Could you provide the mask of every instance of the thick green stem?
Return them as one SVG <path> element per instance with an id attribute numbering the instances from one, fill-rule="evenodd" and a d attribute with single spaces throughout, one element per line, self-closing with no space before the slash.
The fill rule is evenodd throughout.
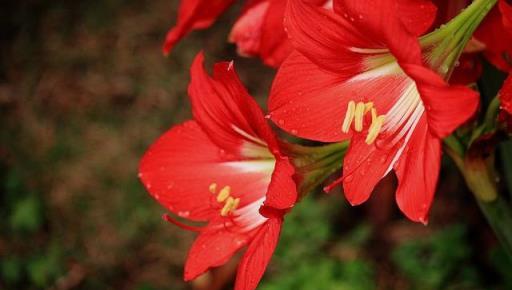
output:
<path id="1" fill-rule="evenodd" d="M 500 196 L 497 190 L 495 173 L 493 169 L 493 157 L 486 159 L 476 157 L 463 159 L 463 157 L 448 147 L 446 151 L 448 155 L 452 158 L 462 174 L 469 188 L 473 194 L 480 208 L 497 237 L 503 247 L 512 259 L 512 208 L 509 203 Z"/>

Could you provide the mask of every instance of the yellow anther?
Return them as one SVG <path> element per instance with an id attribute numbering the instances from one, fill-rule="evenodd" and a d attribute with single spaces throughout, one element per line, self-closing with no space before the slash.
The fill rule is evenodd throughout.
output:
<path id="1" fill-rule="evenodd" d="M 364 112 L 365 114 L 369 112 L 371 109 L 375 109 L 373 107 L 373 102 L 369 102 L 365 104 L 365 108 Z"/>
<path id="2" fill-rule="evenodd" d="M 240 203 L 240 198 L 236 198 L 235 197 L 234 202 L 232 206 L 232 211 L 236 210 L 238 207 Z"/>
<path id="3" fill-rule="evenodd" d="M 373 121 L 368 131 L 368 134 L 365 140 L 365 142 L 369 145 L 373 143 L 376 139 L 378 135 L 379 134 L 385 119 L 385 115 L 383 115 L 376 117 L 376 118 L 374 122 Z M 373 118 L 373 113 L 372 116 Z"/>
<path id="4" fill-rule="evenodd" d="M 217 184 L 215 183 L 211 183 L 209 186 L 209 191 L 212 193 L 216 193 L 217 188 Z"/>
<path id="5" fill-rule="evenodd" d="M 225 204 L 221 211 L 221 216 L 227 216 L 232 210 L 235 203 L 235 199 L 232 198 L 234 197 L 229 196 L 227 199 Z"/>
<path id="6" fill-rule="evenodd" d="M 355 106 L 356 108 L 355 103 L 354 101 L 350 101 L 348 104 L 347 109 L 344 120 L 342 126 L 342 132 L 344 133 L 348 133 L 349 130 L 353 119 L 354 118 Z"/>
<path id="7" fill-rule="evenodd" d="M 372 119 L 372 124 L 376 122 L 377 118 L 377 112 L 375 108 L 373 108 L 371 109 Z"/>
<path id="8" fill-rule="evenodd" d="M 360 132 L 363 130 L 363 120 L 365 108 L 365 104 L 362 102 L 358 102 L 355 109 L 354 116 L 354 127 L 355 131 Z"/>
<path id="9" fill-rule="evenodd" d="M 217 196 L 217 202 L 223 202 L 230 197 L 230 194 L 231 190 L 230 186 L 226 186 L 222 188 Z"/>

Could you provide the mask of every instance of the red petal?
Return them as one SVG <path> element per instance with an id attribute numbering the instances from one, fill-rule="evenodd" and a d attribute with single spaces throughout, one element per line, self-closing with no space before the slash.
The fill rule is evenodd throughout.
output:
<path id="1" fill-rule="evenodd" d="M 253 196 L 243 199 L 242 203 L 248 203 L 261 197 L 268 187 L 268 173 L 254 171 L 250 172 L 244 171 L 242 166 L 230 166 L 233 162 L 225 163 L 225 154 L 219 147 L 215 145 L 194 121 L 190 121 L 181 125 L 175 126 L 158 139 L 150 148 L 142 158 L 139 169 L 141 179 L 147 189 L 154 198 L 175 214 L 193 220 L 200 221 L 207 220 L 214 216 L 218 215 L 218 209 L 214 208 L 216 204 L 215 197 L 209 190 L 210 184 L 216 183 L 219 188 L 229 185 L 233 194 L 238 195 L 242 193 L 251 192 Z"/>
<path id="2" fill-rule="evenodd" d="M 426 6 L 418 6 L 415 14 L 412 10 L 420 1 L 413 1 L 406 5 L 404 1 L 388 0 L 375 1 L 373 0 L 339 0 L 334 2 L 334 9 L 341 15 L 350 20 L 351 24 L 356 27 L 363 33 L 379 43 L 381 48 L 388 48 L 399 62 L 421 64 L 421 50 L 416 37 L 411 31 L 417 31 L 424 28 L 420 26 L 413 19 L 413 15 L 423 13 L 428 14 L 431 9 Z M 373 48 L 369 46 L 355 46 L 362 48 Z M 404 15 L 402 20 L 401 15 L 403 9 Z M 405 24 L 414 26 L 407 28 Z"/>
<path id="3" fill-rule="evenodd" d="M 429 0 L 398 0 L 399 5 L 398 12 L 401 20 L 405 27 L 413 34 L 417 36 L 422 35 L 429 30 L 433 23 L 436 18 L 437 11 L 437 7 Z"/>
<path id="4" fill-rule="evenodd" d="M 430 134 L 425 117 L 423 117 L 413 134 L 410 141 L 396 165 L 395 168 L 399 183 L 396 195 L 396 199 L 399 207 L 406 216 L 411 220 L 421 222 L 426 224 L 428 221 L 428 213 L 430 209 L 434 195 L 439 172 L 441 155 L 440 140 Z"/>
<path id="5" fill-rule="evenodd" d="M 293 179 L 293 175 L 295 174 L 295 169 L 288 158 L 283 158 L 276 161 L 275 167 L 265 200 L 264 206 L 282 210 L 292 208 L 298 198 L 296 185 Z"/>
<path id="6" fill-rule="evenodd" d="M 344 193 L 348 201 L 353 205 L 358 205 L 366 201 L 369 197 L 377 183 L 387 174 L 394 159 L 402 143 L 398 143 L 389 148 L 378 148 L 375 143 L 369 145 L 365 143 L 366 134 L 356 134 L 352 137 L 350 146 L 344 159 L 343 174 L 343 183 Z"/>
<path id="7" fill-rule="evenodd" d="M 510 114 L 512 115 L 512 74 L 507 77 L 507 78 L 504 83 L 499 95 L 501 106 L 502 109 L 506 111 Z"/>
<path id="8" fill-rule="evenodd" d="M 512 4 L 510 4 L 505 0 L 500 0 L 498 4 L 499 9 L 502 15 L 502 19 L 505 29 L 509 32 L 507 33 L 512 34 Z"/>
<path id="9" fill-rule="evenodd" d="M 213 77 L 209 77 L 203 66 L 203 55 L 201 52 L 195 59 L 191 69 L 191 82 L 188 89 L 192 104 L 194 118 L 214 142 L 223 149 L 233 154 L 238 155 L 244 142 L 254 142 L 236 130 L 242 130 L 247 135 L 258 138 L 265 142 L 272 152 L 278 150 L 278 145 L 274 134 L 264 117 L 260 107 L 248 93 L 240 81 L 231 63 L 217 63 L 214 68 Z"/>
<path id="10" fill-rule="evenodd" d="M 402 66 L 409 76 L 415 80 L 417 88 L 425 106 L 428 118 L 428 125 L 431 132 L 441 139 L 449 135 L 459 126 L 473 116 L 477 109 L 479 104 L 479 97 L 478 93 L 464 86 L 450 86 L 438 75 L 434 72 L 422 66 L 414 65 L 404 65 Z"/>
<path id="11" fill-rule="evenodd" d="M 511 59 L 512 55 L 512 31 L 504 27 L 505 21 L 507 24 L 509 20 L 505 20 L 499 8 L 505 8 L 505 12 L 508 14 L 506 5 L 501 3 L 500 7 L 494 7 L 482 22 L 474 35 L 477 39 L 485 44 L 487 48 L 485 55 L 491 63 L 501 70 L 508 71 L 512 69 L 512 63 Z"/>
<path id="12" fill-rule="evenodd" d="M 233 3 L 233 0 L 182 0 L 179 7 L 177 24 L 168 31 L 163 48 L 163 52 L 167 54 L 171 51 L 173 47 L 180 39 L 193 30 L 198 29 L 203 29 L 209 27 L 217 18 L 221 14 Z"/>
<path id="13" fill-rule="evenodd" d="M 467 85 L 476 82 L 480 77 L 483 69 L 481 60 L 477 53 L 463 53 L 459 59 L 459 64 L 454 70 L 449 80 L 450 84 L 454 84 Z"/>
<path id="14" fill-rule="evenodd" d="M 343 82 L 343 77 L 329 71 L 321 69 L 307 58 L 294 51 L 281 66 L 274 81 L 269 102 L 270 118 L 280 127 L 292 134 L 304 138 L 327 142 L 337 141 L 349 138 L 350 135 L 342 133 L 341 129 L 349 101 L 372 101 L 379 113 L 386 112 L 400 95 L 405 84 L 405 75 L 384 74 L 371 76 L 367 75 L 363 78 L 356 78 Z"/>
<path id="15" fill-rule="evenodd" d="M 367 35 L 357 27 L 348 19 L 343 18 L 332 12 L 301 0 L 288 1 L 285 20 L 285 27 L 294 47 L 313 62 L 320 67 L 337 73 L 342 79 L 346 79 L 363 70 L 364 66 L 363 61 L 369 55 L 355 53 L 351 50 L 354 48 L 382 48 L 382 45 L 374 40 L 371 35 Z"/>
<path id="16" fill-rule="evenodd" d="M 269 7 L 262 29 L 262 37 L 261 42 L 260 55 L 264 62 L 266 64 L 273 67 L 278 67 L 291 52 L 292 50 L 292 46 L 285 31 L 283 21 L 287 1 L 277 0 L 272 0 Z"/>
<path id="17" fill-rule="evenodd" d="M 282 220 L 277 218 L 271 218 L 262 227 L 255 238 L 251 242 L 238 267 L 237 276 L 234 290 L 254 290 L 258 285 L 272 256 L 278 241 L 281 228 Z"/>
<path id="18" fill-rule="evenodd" d="M 238 52 L 240 55 L 249 56 L 254 56 L 259 54 L 261 45 L 264 20 L 268 11 L 269 11 L 270 0 L 259 0 L 255 1 L 250 1 L 247 3 L 243 13 L 238 19 L 234 25 L 230 33 L 229 40 L 231 42 L 236 43 Z"/>
<path id="19" fill-rule="evenodd" d="M 194 279 L 211 268 L 220 266 L 226 263 L 231 258 L 234 253 L 247 244 L 248 241 L 253 238 L 254 232 L 243 234 L 227 229 L 217 222 L 212 224 L 196 238 L 189 252 L 185 266 L 184 280 L 188 281 Z"/>

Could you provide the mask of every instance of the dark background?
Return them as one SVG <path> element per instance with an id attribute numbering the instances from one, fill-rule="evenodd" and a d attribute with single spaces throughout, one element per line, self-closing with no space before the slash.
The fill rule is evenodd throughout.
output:
<path id="1" fill-rule="evenodd" d="M 0 7 L 0 289 L 133 289 L 140 290 L 173 289 L 230 289 L 237 260 L 187 285 L 181 278 L 185 256 L 195 235 L 164 222 L 160 217 L 165 210 L 149 197 L 137 179 L 137 163 L 149 145 L 169 127 L 191 117 L 186 93 L 189 77 L 188 67 L 197 52 L 204 47 L 209 65 L 215 61 L 235 59 L 235 66 L 251 92 L 263 106 L 274 72 L 256 60 L 237 57 L 233 46 L 226 43 L 227 34 L 241 6 L 235 6 L 210 30 L 194 33 L 180 43 L 170 57 L 164 58 L 160 49 L 166 31 L 174 22 L 178 1 L 160 0 L 109 0 L 99 1 L 31 0 L 25 1 L 3 0 Z M 316 193 L 305 199 L 287 219 L 280 244 L 260 288 L 266 290 L 324 289 L 331 290 L 416 289 L 420 290 L 457 289 L 512 289 L 512 264 L 501 250 L 454 166 L 446 159 L 429 227 L 407 221 L 397 210 L 393 200 L 394 177 L 390 176 L 380 184 L 369 203 L 361 207 L 349 208 L 338 191 L 330 195 Z"/>

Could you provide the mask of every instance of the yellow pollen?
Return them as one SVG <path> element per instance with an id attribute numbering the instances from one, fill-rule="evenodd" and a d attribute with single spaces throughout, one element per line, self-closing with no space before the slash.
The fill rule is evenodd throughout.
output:
<path id="1" fill-rule="evenodd" d="M 240 203 L 240 198 L 235 198 L 234 201 L 233 206 L 232 204 L 232 208 L 231 210 L 233 211 L 237 209 Z"/>
<path id="2" fill-rule="evenodd" d="M 217 184 L 215 183 L 213 183 L 209 185 L 209 191 L 212 193 L 216 193 L 217 188 Z"/>
<path id="3" fill-rule="evenodd" d="M 362 102 L 358 102 L 355 109 L 354 118 L 354 127 L 355 131 L 360 132 L 363 130 L 363 120 L 365 108 L 365 104 Z"/>
<path id="4" fill-rule="evenodd" d="M 373 143 L 376 139 L 378 135 L 379 134 L 385 119 L 385 115 L 380 115 L 382 116 L 375 117 L 375 121 L 373 121 L 369 128 L 367 138 L 366 136 L 365 142 L 369 145 Z M 372 120 L 373 118 L 373 113 L 372 115 Z"/>
<path id="5" fill-rule="evenodd" d="M 232 198 L 234 197 L 229 196 L 227 199 L 225 204 L 221 211 L 221 216 L 226 216 L 233 210 L 235 203 L 235 199 Z"/>
<path id="6" fill-rule="evenodd" d="M 371 109 L 372 119 L 372 124 L 376 122 L 377 118 L 377 112 L 375 108 L 373 108 Z"/>
<path id="7" fill-rule="evenodd" d="M 365 107 L 364 114 L 368 113 L 370 110 L 374 109 L 373 106 L 373 102 L 369 102 L 365 104 Z"/>
<path id="8" fill-rule="evenodd" d="M 223 202 L 230 197 L 230 194 L 231 190 L 230 186 L 226 186 L 222 188 L 217 196 L 217 202 Z"/>
<path id="9" fill-rule="evenodd" d="M 355 106 L 355 102 L 353 101 L 351 101 L 348 103 L 347 110 L 342 126 L 342 132 L 344 133 L 348 133 L 349 130 L 353 119 L 354 118 Z"/>

